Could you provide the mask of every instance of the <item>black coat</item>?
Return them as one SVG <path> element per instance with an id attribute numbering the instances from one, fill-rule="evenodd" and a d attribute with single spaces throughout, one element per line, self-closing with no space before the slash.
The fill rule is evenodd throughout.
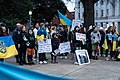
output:
<path id="1" fill-rule="evenodd" d="M 28 47 L 29 48 L 34 48 L 35 46 L 35 37 L 33 33 L 32 35 L 28 34 L 27 39 L 28 37 L 28 42 L 30 43 Z"/>

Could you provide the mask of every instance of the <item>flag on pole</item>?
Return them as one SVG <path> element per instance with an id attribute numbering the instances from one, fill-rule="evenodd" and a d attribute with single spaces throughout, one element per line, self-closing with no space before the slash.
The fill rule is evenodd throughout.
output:
<path id="1" fill-rule="evenodd" d="M 13 41 L 12 36 L 3 36 L 5 37 L 0 37 L 0 58 L 8 58 L 12 56 L 18 55 L 18 53 L 15 46 Z"/>
<path id="2" fill-rule="evenodd" d="M 67 25 L 69 27 L 72 25 L 72 21 L 69 19 L 64 15 L 58 11 L 58 16 L 59 14 L 60 21 L 62 24 L 63 25 Z"/>

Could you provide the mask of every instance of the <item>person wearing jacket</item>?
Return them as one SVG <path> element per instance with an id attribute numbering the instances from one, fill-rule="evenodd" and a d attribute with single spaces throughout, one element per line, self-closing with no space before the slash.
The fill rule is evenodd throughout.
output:
<path id="1" fill-rule="evenodd" d="M 32 59 L 34 54 L 35 42 L 35 37 L 32 29 L 29 29 L 28 32 L 28 37 L 27 35 L 28 42 L 26 43 L 27 47 L 28 57 L 27 55 L 28 59 L 28 64 L 31 64 L 29 65 L 34 64 L 35 64 Z"/>
<path id="2" fill-rule="evenodd" d="M 103 46 L 105 38 L 105 32 L 103 28 L 101 26 L 99 31 L 101 35 L 101 40 L 99 46 L 100 44 L 100 53 L 103 58 Z"/>
<path id="3" fill-rule="evenodd" d="M 57 54 L 56 52 L 55 54 L 55 49 L 56 51 L 59 47 L 59 40 L 57 34 L 58 33 L 54 33 L 53 32 L 51 41 L 52 47 L 51 59 L 51 63 L 57 63 L 59 62 L 56 62 Z"/>
<path id="4" fill-rule="evenodd" d="M 26 28 L 23 24 L 22 26 L 20 36 L 21 39 L 20 44 L 20 52 L 22 53 L 19 54 L 20 60 L 20 64 L 19 62 L 20 65 L 27 64 L 26 61 L 26 51 L 27 47 L 26 43 L 28 42 L 27 35 Z"/>
<path id="5" fill-rule="evenodd" d="M 1 25 L 0 28 L 0 37 L 4 36 L 3 31 Z M 0 61 L 3 62 L 5 60 L 2 58 L 0 58 Z"/>
<path id="6" fill-rule="evenodd" d="M 93 26 L 93 31 L 91 33 L 91 40 L 93 53 L 93 58 L 94 60 L 98 60 L 98 47 L 100 43 L 101 37 L 100 33 L 95 26 L 94 28 Z"/>
<path id="7" fill-rule="evenodd" d="M 76 33 L 80 33 L 80 29 L 79 26 L 75 26 L 73 33 L 72 39 L 73 43 L 74 51 L 73 49 L 74 55 L 74 64 L 77 65 L 78 65 L 78 62 L 77 57 L 75 51 L 76 50 L 80 50 L 82 42 L 81 44 L 81 41 L 77 40 L 76 39 Z"/>
<path id="8" fill-rule="evenodd" d="M 15 30 L 13 32 L 12 37 L 15 44 L 15 46 L 18 52 L 18 55 L 15 56 L 16 60 L 16 63 L 19 63 L 20 62 L 19 55 L 20 53 L 21 55 L 20 46 L 21 36 L 20 38 L 21 34 L 21 25 L 22 24 L 18 23 L 17 22 Z"/>
<path id="9" fill-rule="evenodd" d="M 37 33 L 37 42 L 40 40 L 46 40 L 48 37 L 48 32 L 46 31 L 45 26 L 44 24 L 40 24 L 40 28 Z M 38 53 L 39 55 L 39 63 L 42 64 L 47 64 L 47 61 L 45 61 L 46 59 L 45 53 Z"/>

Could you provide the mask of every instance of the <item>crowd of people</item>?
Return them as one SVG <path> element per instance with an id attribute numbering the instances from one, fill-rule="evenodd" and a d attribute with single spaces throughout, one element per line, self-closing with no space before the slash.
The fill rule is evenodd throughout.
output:
<path id="1" fill-rule="evenodd" d="M 46 23 L 38 23 L 38 22 L 28 29 L 26 27 L 24 24 L 18 23 L 17 22 L 16 27 L 12 34 L 12 37 L 15 44 L 16 48 L 18 52 L 18 55 L 15 56 L 16 60 L 16 63 L 19 63 L 19 65 L 25 65 L 23 64 L 31 65 L 35 65 L 34 61 L 32 60 L 38 60 L 39 64 L 47 64 L 47 60 L 46 53 L 38 53 L 38 42 L 39 40 L 43 40 L 46 41 L 47 39 L 51 39 L 52 51 L 50 54 L 51 54 L 51 63 L 58 63 L 57 61 L 57 57 L 58 55 L 55 54 L 55 50 L 58 49 L 60 43 L 68 42 L 68 41 L 70 42 L 71 50 L 71 54 L 73 54 L 74 60 L 74 64 L 78 64 L 78 61 L 75 52 L 75 50 L 87 49 L 90 59 L 98 60 L 99 56 L 104 57 L 108 62 L 111 58 L 113 60 L 117 60 L 118 59 L 117 55 L 118 56 L 117 48 L 115 47 L 119 46 L 119 35 L 113 25 L 109 25 L 107 28 L 107 30 L 103 29 L 103 27 L 90 26 L 88 30 L 86 30 L 86 28 L 82 26 L 75 26 L 74 30 L 72 30 L 72 27 L 69 27 L 61 25 L 54 25 Z M 0 37 L 10 35 L 9 32 L 9 30 L 5 24 L 0 24 Z M 84 41 L 76 40 L 76 33 L 86 34 L 86 39 L 82 40 Z M 69 53 L 65 52 L 67 53 L 61 54 L 59 55 L 60 58 L 64 58 L 67 59 Z M 0 59 L 0 61 L 4 61 L 4 59 Z M 117 46 L 116 44 L 117 41 Z"/>

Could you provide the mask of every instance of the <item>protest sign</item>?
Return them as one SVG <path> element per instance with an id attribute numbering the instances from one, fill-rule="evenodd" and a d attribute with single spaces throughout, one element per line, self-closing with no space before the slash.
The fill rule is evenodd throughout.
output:
<path id="1" fill-rule="evenodd" d="M 87 50 L 76 50 L 76 52 L 75 50 L 76 54 L 79 65 L 90 64 L 90 61 L 89 56 Z"/>
<path id="2" fill-rule="evenodd" d="M 52 52 L 51 39 L 47 39 L 46 41 L 42 40 L 39 40 L 38 43 L 38 53 L 47 53 Z"/>
<path id="3" fill-rule="evenodd" d="M 86 39 L 86 34 L 78 33 L 76 33 L 76 40 L 80 40 L 81 41 Z"/>
<path id="4" fill-rule="evenodd" d="M 71 50 L 70 43 L 71 42 L 63 42 L 65 43 L 60 43 L 59 48 L 60 54 L 68 52 L 69 54 Z"/>

